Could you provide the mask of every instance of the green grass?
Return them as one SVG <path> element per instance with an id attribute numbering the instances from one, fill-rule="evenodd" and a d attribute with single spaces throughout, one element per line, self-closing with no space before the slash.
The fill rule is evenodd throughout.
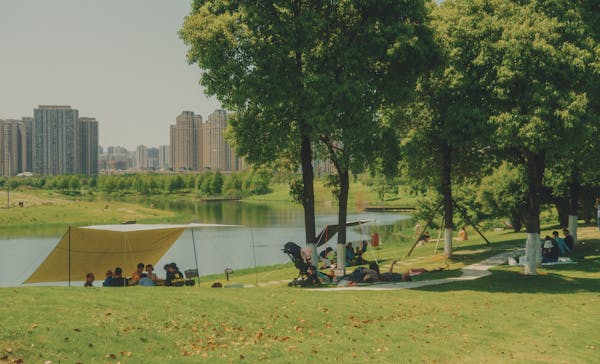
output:
<path id="1" fill-rule="evenodd" d="M 399 194 L 391 196 L 386 195 L 385 201 L 380 201 L 375 190 L 359 182 L 351 182 L 349 193 L 349 198 L 348 205 L 351 210 L 361 210 L 368 206 L 386 206 L 415 207 L 417 202 L 418 196 L 411 194 L 408 187 L 399 186 Z M 287 202 L 291 201 L 288 184 L 283 183 L 278 183 L 270 185 L 272 192 L 268 194 L 252 196 L 245 198 L 245 200 L 252 201 L 274 201 Z M 326 207 L 335 206 L 338 204 L 333 197 L 331 190 L 325 187 L 323 181 L 317 180 L 314 185 L 315 191 L 315 202 L 318 207 Z"/>
<path id="2" fill-rule="evenodd" d="M 111 201 L 109 202 L 96 200 L 90 201 L 68 197 L 52 192 L 40 190 L 11 191 L 11 208 L 6 210 L 6 194 L 0 195 L 0 221 L 0 229 L 5 232 L 13 233 L 25 232 L 30 233 L 34 230 L 38 233 L 46 231 L 54 233 L 57 227 L 63 232 L 66 220 L 71 226 L 79 226 L 93 224 L 110 224 L 133 220 L 143 223 L 162 222 L 166 220 L 176 220 L 180 218 L 173 212 L 157 209 L 144 207 L 133 203 Z M 24 202 L 24 207 L 17 206 L 19 201 Z"/>
<path id="3" fill-rule="evenodd" d="M 494 269 L 492 275 L 478 280 L 426 287 L 416 290 L 315 292 L 281 285 L 254 289 L 209 289 L 209 277 L 203 277 L 201 287 L 167 288 L 91 288 L 25 287 L 0 289 L 0 344 L 0 358 L 6 356 L 7 361 L 22 359 L 26 362 L 138 363 L 257 362 L 364 362 L 387 363 L 414 362 L 446 362 L 597 363 L 600 333 L 600 237 L 596 228 L 581 228 L 580 237 L 586 243 L 578 246 L 576 255 L 581 263 L 540 269 L 540 276 L 523 276 L 520 269 L 505 266 Z M 449 264 L 453 269 L 523 243 L 524 234 L 492 233 L 493 249 L 477 239 L 457 245 L 456 256 Z M 436 266 L 444 262 L 427 246 L 416 250 L 416 256 L 402 266 Z M 295 271 L 288 265 L 282 267 L 260 268 L 258 274 L 264 281 L 294 277 Z M 409 244 L 390 244 L 376 253 L 386 264 L 407 250 Z M 254 271 L 234 272 L 233 281 L 255 280 Z"/>

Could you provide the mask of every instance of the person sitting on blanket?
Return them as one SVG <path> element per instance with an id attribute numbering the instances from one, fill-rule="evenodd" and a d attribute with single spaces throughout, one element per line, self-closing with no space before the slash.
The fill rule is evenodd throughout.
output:
<path id="1" fill-rule="evenodd" d="M 574 249 L 574 239 L 567 228 L 565 228 L 563 229 L 564 241 L 565 243 L 570 250 L 571 251 L 575 250 Z"/>
<path id="2" fill-rule="evenodd" d="M 135 285 L 138 284 L 144 271 L 145 265 L 144 263 L 139 263 L 138 262 L 136 271 L 133 272 L 129 281 L 130 286 L 131 285 Z"/>
<path id="3" fill-rule="evenodd" d="M 106 277 L 102 285 L 105 287 L 110 287 L 113 277 L 113 272 L 110 270 L 109 269 L 106 273 Z"/>
<path id="4" fill-rule="evenodd" d="M 94 274 L 90 272 L 91 273 L 87 273 L 86 277 L 86 281 L 85 282 L 84 287 L 93 287 L 94 278 Z"/>
<path id="5" fill-rule="evenodd" d="M 316 271 L 316 268 L 312 265 L 311 264 L 308 268 L 308 276 L 307 278 L 302 284 L 303 287 L 312 286 L 317 286 L 321 285 L 321 282 Z"/>
<path id="6" fill-rule="evenodd" d="M 354 250 L 350 241 L 346 246 L 346 259 L 347 265 L 352 265 L 354 261 L 355 257 Z"/>
<path id="7" fill-rule="evenodd" d="M 145 268 L 147 277 L 156 283 L 159 280 L 157 275 L 154 272 L 154 268 L 152 264 L 147 264 Z"/>
<path id="8" fill-rule="evenodd" d="M 110 284 L 111 287 L 124 287 L 128 285 L 127 279 L 122 276 L 122 270 L 120 267 L 116 267 L 114 271 L 114 276 Z"/>
<path id="9" fill-rule="evenodd" d="M 333 251 L 333 248 L 329 247 L 327 247 L 327 248 L 320 252 L 319 255 L 319 260 L 324 263 L 324 267 L 323 265 L 322 269 L 329 268 L 331 264 L 331 263 L 327 256 L 328 256 L 329 253 Z"/>
<path id="10" fill-rule="evenodd" d="M 167 265 L 167 274 L 165 282 L 166 287 L 167 286 L 174 286 L 178 287 L 186 285 L 185 284 L 185 280 L 183 275 L 179 270 L 176 264 L 175 263 L 171 263 Z"/>
<path id="11" fill-rule="evenodd" d="M 559 235 L 558 231 L 554 231 L 552 232 L 553 238 L 556 242 L 560 251 L 563 255 L 571 252 L 571 251 L 563 239 L 559 237 Z"/>
<path id="12" fill-rule="evenodd" d="M 355 250 L 354 256 L 355 264 L 359 265 L 364 264 L 368 264 L 368 261 L 365 260 L 362 255 L 367 249 L 368 243 L 363 241 L 363 242 L 359 243 L 363 246 L 357 246 Z"/>
<path id="13" fill-rule="evenodd" d="M 549 236 L 545 236 L 542 251 L 542 263 L 547 263 L 554 262 L 558 261 L 559 251 L 558 244 Z"/>
<path id="14" fill-rule="evenodd" d="M 142 273 L 139 281 L 139 285 L 142 286 L 150 287 L 155 285 L 154 281 L 150 279 L 146 273 Z"/>

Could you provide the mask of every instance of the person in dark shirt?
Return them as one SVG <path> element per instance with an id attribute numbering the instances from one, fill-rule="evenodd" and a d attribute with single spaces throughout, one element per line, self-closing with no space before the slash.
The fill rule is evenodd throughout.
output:
<path id="1" fill-rule="evenodd" d="M 175 286 L 179 287 L 185 285 L 185 279 L 183 275 L 179 270 L 176 264 L 172 263 L 167 266 L 167 273 L 165 283 L 166 286 Z"/>
<path id="2" fill-rule="evenodd" d="M 106 273 L 106 277 L 102 285 L 105 287 L 110 287 L 113 277 L 113 272 L 110 270 L 109 269 Z"/>
<path id="3" fill-rule="evenodd" d="M 87 273 L 86 277 L 86 281 L 84 285 L 84 287 L 93 287 L 94 275 L 93 273 Z"/>
<path id="4" fill-rule="evenodd" d="M 110 283 L 111 288 L 112 287 L 123 287 L 128 285 L 127 283 L 127 279 L 122 276 L 122 269 L 119 267 L 117 267 L 114 272 L 114 276 Z"/>
<path id="5" fill-rule="evenodd" d="M 304 282 L 302 285 L 303 287 L 310 286 L 316 286 L 321 285 L 321 282 L 316 271 L 315 267 L 311 265 L 308 269 L 308 277 Z"/>
<path id="6" fill-rule="evenodd" d="M 571 252 L 573 251 L 574 247 L 574 239 L 567 228 L 564 228 L 563 231 L 564 236 L 565 236 L 563 240 Z"/>
<path id="7" fill-rule="evenodd" d="M 543 243 L 542 254 L 542 263 L 548 263 L 555 262 L 558 260 L 560 249 L 559 251 L 558 244 L 550 236 L 546 236 Z"/>

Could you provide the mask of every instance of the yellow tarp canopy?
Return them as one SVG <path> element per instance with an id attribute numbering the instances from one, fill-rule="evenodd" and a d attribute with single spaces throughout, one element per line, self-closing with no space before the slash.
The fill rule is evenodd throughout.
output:
<path id="1" fill-rule="evenodd" d="M 150 225 L 136 224 L 132 225 L 112 225 L 81 227 L 70 227 L 58 244 L 32 275 L 24 283 L 58 282 L 71 281 L 83 281 L 88 272 L 94 273 L 97 278 L 102 279 L 108 269 L 114 270 L 115 267 L 121 267 L 125 276 L 134 271 L 136 266 L 140 262 L 155 265 L 180 236 L 186 228 L 208 227 L 225 225 L 201 224 L 179 225 Z"/>

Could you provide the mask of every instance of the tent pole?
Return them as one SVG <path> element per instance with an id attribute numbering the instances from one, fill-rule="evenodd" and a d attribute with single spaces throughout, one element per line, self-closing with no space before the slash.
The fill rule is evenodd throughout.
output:
<path id="1" fill-rule="evenodd" d="M 361 233 L 362 243 L 365 244 L 363 243 L 368 240 L 365 239 L 366 233 L 365 235 L 364 227 L 362 223 L 359 223 L 360 229 L 361 229 Z M 376 264 L 379 265 L 378 261 L 374 254 L 372 250 L 368 248 Z M 367 243 L 367 247 L 369 245 L 371 245 Z"/>
<path id="2" fill-rule="evenodd" d="M 479 235 L 483 238 L 486 243 L 486 244 L 490 245 L 491 243 L 476 226 L 470 220 L 467 215 L 467 213 L 465 209 L 453 200 L 453 202 L 454 206 L 458 208 L 459 211 L 468 224 L 470 224 Z"/>
<path id="3" fill-rule="evenodd" d="M 69 226 L 68 229 L 68 243 L 69 241 L 68 248 L 68 284 L 69 288 L 71 285 L 71 226 Z"/>
<path id="4" fill-rule="evenodd" d="M 428 229 L 432 222 L 439 209 L 442 207 L 443 203 L 440 203 L 438 206 L 431 215 L 429 220 L 420 234 L 420 235 L 414 243 L 411 248 L 407 254 L 407 256 L 410 256 L 417 244 L 421 239 L 421 235 Z"/>
<path id="5" fill-rule="evenodd" d="M 254 234 L 252 224 L 250 227 L 251 232 L 252 248 L 254 261 L 255 279 L 256 286 L 257 288 L 259 287 L 258 282 L 257 261 L 256 258 L 255 247 Z"/>
<path id="6" fill-rule="evenodd" d="M 123 257 L 122 270 L 126 265 L 126 252 L 127 236 L 128 235 L 124 234 L 123 245 Z"/>
<path id="7" fill-rule="evenodd" d="M 199 272 L 198 262 L 197 257 L 195 241 L 194 227 L 193 229 L 193 226 L 191 230 L 192 234 L 192 238 L 194 254 L 195 264 L 196 269 L 197 273 L 198 286 L 200 285 Z"/>

